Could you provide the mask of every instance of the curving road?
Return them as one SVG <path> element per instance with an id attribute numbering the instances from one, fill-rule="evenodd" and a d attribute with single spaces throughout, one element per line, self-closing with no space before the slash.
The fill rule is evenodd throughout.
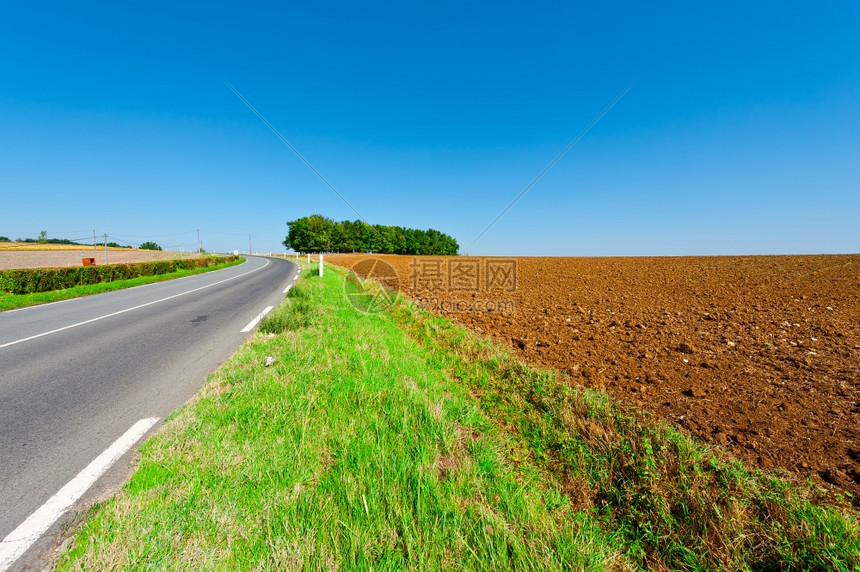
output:
<path id="1" fill-rule="evenodd" d="M 152 420 L 140 429 L 144 433 L 190 398 L 217 366 L 228 358 L 248 335 L 249 325 L 266 307 L 276 305 L 299 272 L 297 265 L 284 260 L 250 257 L 245 263 L 223 270 L 135 288 L 18 310 L 0 313 L 0 540 L 0 571 L 9 566 L 16 534 L 37 517 L 32 515 L 102 453 L 135 424 L 144 419 Z M 42 569 L 59 525 L 55 524 L 21 557 L 16 556 L 10 569 Z M 129 453 L 125 453 L 79 502 L 85 502 L 104 495 L 126 478 Z"/>

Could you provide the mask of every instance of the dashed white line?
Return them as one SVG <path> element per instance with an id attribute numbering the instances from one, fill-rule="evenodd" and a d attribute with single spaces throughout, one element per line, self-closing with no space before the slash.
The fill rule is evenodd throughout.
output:
<path id="1" fill-rule="evenodd" d="M 285 294 L 287 294 L 290 289 L 293 285 L 294 284 L 291 284 L 287 286 L 283 292 Z M 292 282 L 296 282 L 298 279 L 299 275 L 297 274 L 292 277 Z"/>
<path id="2" fill-rule="evenodd" d="M 244 333 L 250 332 L 262 319 L 264 317 L 273 309 L 273 306 L 268 306 L 259 314 L 244 328 L 239 332 Z"/>
<path id="3" fill-rule="evenodd" d="M 212 287 L 220 284 L 234 280 L 266 267 L 270 263 L 267 259 L 264 265 L 252 270 L 224 280 L 184 292 L 115 312 L 87 320 L 31 336 L 10 342 L 0 344 L 0 349 L 28 341 L 52 334 L 101 320 L 172 299 L 188 294 Z"/>
<path id="4" fill-rule="evenodd" d="M 0 542 L 0 572 L 4 572 L 76 502 L 82 497 L 85 492 L 157 422 L 159 418 L 147 418 L 139 421 L 39 508 Z"/>

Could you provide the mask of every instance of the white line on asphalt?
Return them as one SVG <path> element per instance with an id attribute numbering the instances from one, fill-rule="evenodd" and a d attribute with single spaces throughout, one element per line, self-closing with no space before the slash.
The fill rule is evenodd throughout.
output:
<path id="1" fill-rule="evenodd" d="M 20 525 L 0 542 L 0 572 L 4 572 L 76 502 L 82 497 L 87 490 L 157 422 L 159 418 L 147 418 L 139 421 L 39 508 L 34 512 Z"/>
<path id="2" fill-rule="evenodd" d="M 296 282 L 298 278 L 298 274 L 294 276 L 292 280 L 295 282 L 295 280 Z"/>
<path id="3" fill-rule="evenodd" d="M 69 329 L 80 326 L 118 315 L 175 298 L 234 280 L 266 267 L 270 263 L 266 259 L 266 263 L 260 267 L 227 279 L 194 289 L 136 306 L 80 322 L 70 325 L 3 344 L 0 344 L 0 349 L 28 341 Z"/>
<path id="4" fill-rule="evenodd" d="M 265 316 L 273 309 L 273 306 L 268 306 L 259 314 L 244 328 L 239 332 L 244 333 L 250 332 L 261 320 Z"/>
<path id="5" fill-rule="evenodd" d="M 290 285 L 288 285 L 283 292 L 285 294 L 287 294 L 292 286 L 292 284 Z"/>

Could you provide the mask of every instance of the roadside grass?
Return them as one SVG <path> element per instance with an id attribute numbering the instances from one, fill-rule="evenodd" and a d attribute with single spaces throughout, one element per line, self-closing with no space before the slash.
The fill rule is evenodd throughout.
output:
<path id="1" fill-rule="evenodd" d="M 143 445 L 138 471 L 116 497 L 93 508 L 67 550 L 57 558 L 57 569 L 282 570 L 438 570 L 671 570 L 860 570 L 860 536 L 856 514 L 810 503 L 811 490 L 753 470 L 661 423 L 615 403 L 605 394 L 574 388 L 561 374 L 524 367 L 496 344 L 404 304 L 382 314 L 361 315 L 345 299 L 342 274 L 330 270 L 322 280 L 306 269 L 283 303 L 262 323 L 258 334 L 210 377 L 201 392 Z M 277 358 L 271 368 L 264 365 L 267 355 Z"/>
<path id="2" fill-rule="evenodd" d="M 483 412 L 527 452 L 528 460 L 563 492 L 575 508 L 592 514 L 604 529 L 618 532 L 619 552 L 637 567 L 655 570 L 860 570 L 860 525 L 856 512 L 817 503 L 824 495 L 810 483 L 791 482 L 791 476 L 752 469 L 723 450 L 709 446 L 656 419 L 612 400 L 607 394 L 578 387 L 564 373 L 527 368 L 493 342 L 452 325 L 450 321 L 401 305 L 392 314 L 397 324 L 432 356 L 428 363 L 459 380 L 473 393 Z"/>
<path id="3" fill-rule="evenodd" d="M 188 269 L 160 275 L 146 276 L 136 278 L 76 287 L 52 291 L 18 295 L 0 291 L 0 311 L 15 309 L 112 291 L 179 278 L 221 269 L 242 263 L 246 260 L 241 257 L 234 261 L 201 268 Z"/>

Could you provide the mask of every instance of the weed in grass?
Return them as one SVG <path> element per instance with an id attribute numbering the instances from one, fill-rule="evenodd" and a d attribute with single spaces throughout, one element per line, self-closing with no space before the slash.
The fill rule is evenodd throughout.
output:
<path id="1" fill-rule="evenodd" d="M 286 303 L 282 304 L 260 322 L 259 332 L 278 334 L 288 331 L 293 331 L 311 326 L 313 307 L 307 291 L 307 285 L 298 282 L 288 293 Z"/>

